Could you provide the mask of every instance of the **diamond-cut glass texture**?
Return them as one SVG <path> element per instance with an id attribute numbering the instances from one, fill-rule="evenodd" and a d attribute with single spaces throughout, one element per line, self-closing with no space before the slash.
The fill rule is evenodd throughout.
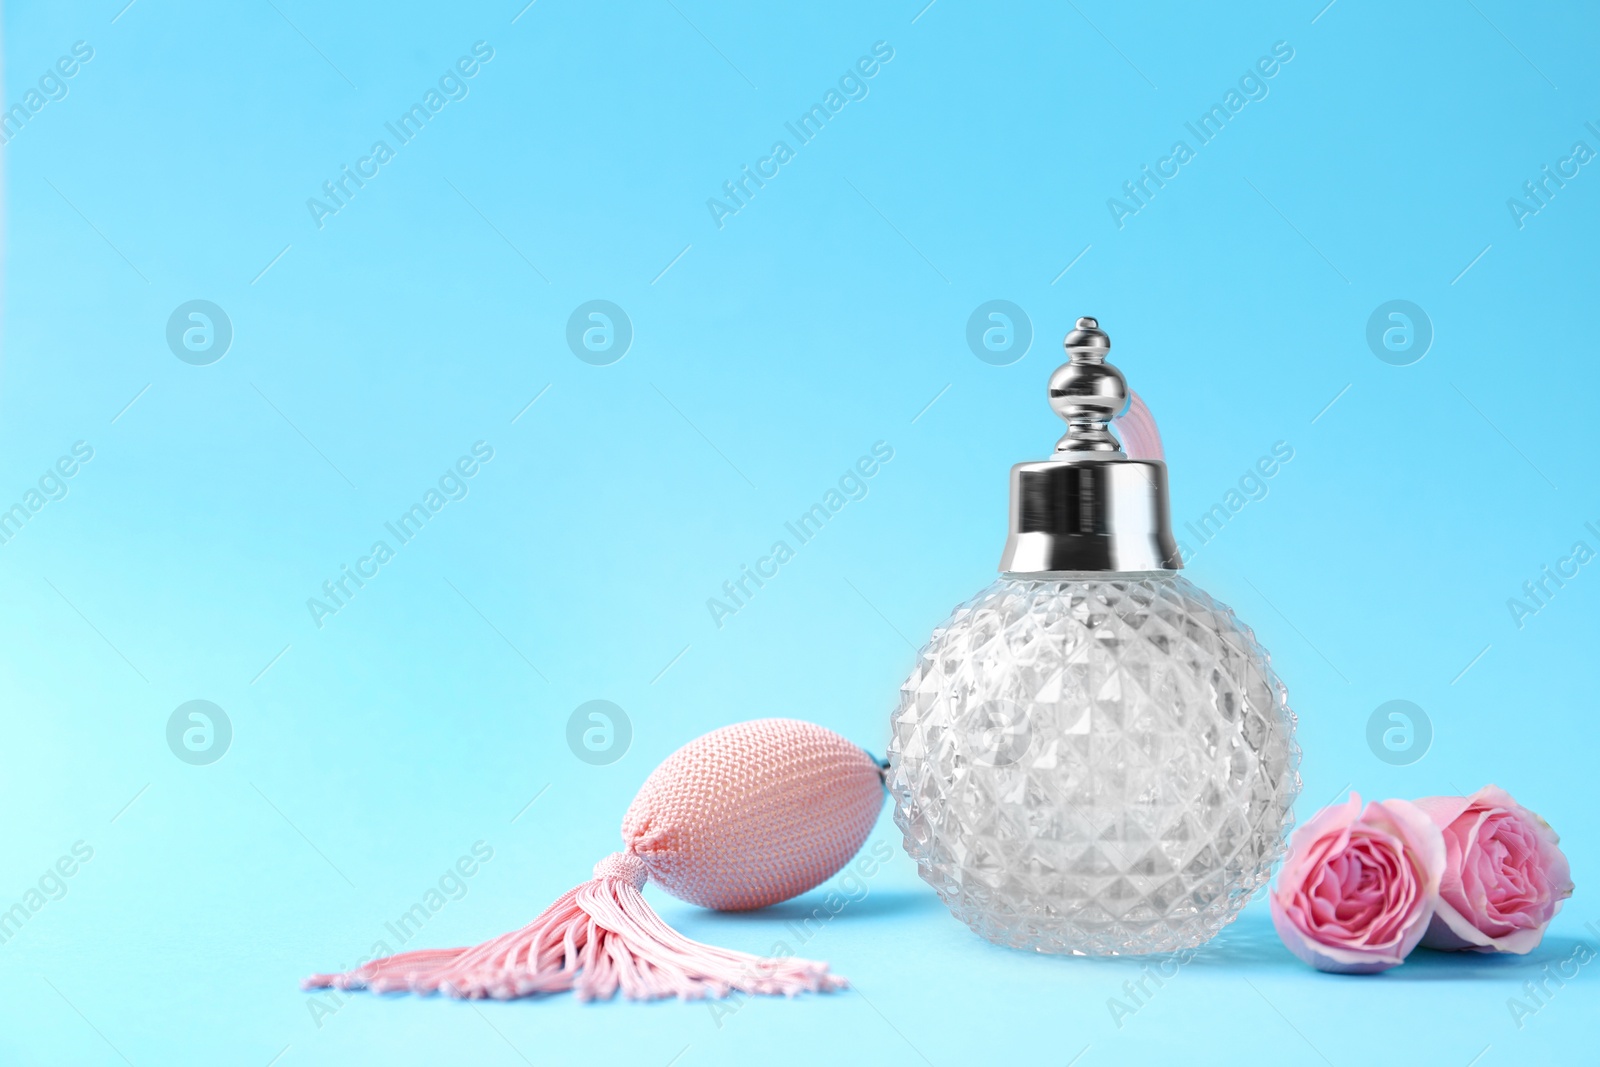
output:
<path id="1" fill-rule="evenodd" d="M 919 870 L 957 917 L 995 943 L 1047 953 L 1106 954 L 1166 952 L 1204 944 L 1235 918 L 1281 855 L 1299 785 L 1293 714 L 1265 652 L 1234 614 L 1179 575 L 1105 574 L 1071 580 L 1001 579 L 953 613 L 921 651 L 894 715 L 889 780 L 895 819 Z"/>

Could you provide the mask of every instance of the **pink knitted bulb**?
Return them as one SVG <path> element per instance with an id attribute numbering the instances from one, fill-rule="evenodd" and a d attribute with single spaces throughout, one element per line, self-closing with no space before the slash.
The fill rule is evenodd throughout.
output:
<path id="1" fill-rule="evenodd" d="M 624 817 L 622 831 L 625 848 L 645 861 L 651 880 L 682 901 L 720 910 L 747 910 L 768 906 L 812 889 L 839 871 L 861 848 L 876 821 L 885 796 L 878 766 L 866 752 L 837 734 L 814 724 L 788 719 L 766 719 L 737 724 L 712 731 L 675 751 L 649 776 Z"/>

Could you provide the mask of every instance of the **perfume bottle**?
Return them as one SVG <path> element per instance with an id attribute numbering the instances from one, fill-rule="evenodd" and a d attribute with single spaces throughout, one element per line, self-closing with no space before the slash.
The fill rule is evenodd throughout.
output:
<path id="1" fill-rule="evenodd" d="M 1165 463 L 1126 455 L 1108 426 L 1128 397 L 1124 376 L 1105 361 L 1110 345 L 1095 319 L 1084 317 L 1064 341 L 1069 360 L 1049 379 L 1050 404 L 1068 426 L 1051 459 L 1012 467 L 1009 532 L 996 582 L 956 609 L 920 651 L 893 717 L 886 778 L 905 847 L 953 914 L 994 943 L 1046 953 L 1105 955 L 1169 952 L 1202 945 L 1236 917 L 1282 854 L 1300 784 L 1293 712 L 1266 653 L 1234 613 L 1178 574 L 1182 564 L 1170 530 Z"/>

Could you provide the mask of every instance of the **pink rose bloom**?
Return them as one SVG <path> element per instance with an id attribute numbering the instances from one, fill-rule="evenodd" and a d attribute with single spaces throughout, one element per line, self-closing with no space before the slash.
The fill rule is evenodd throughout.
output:
<path id="1" fill-rule="evenodd" d="M 1363 807 L 1359 795 L 1352 793 L 1348 803 L 1327 806 L 1294 832 L 1287 857 L 1269 897 L 1272 920 L 1281 939 L 1294 954 L 1317 969 L 1340 973 L 1376 973 L 1401 963 L 1423 937 L 1433 913 L 1445 860 L 1444 837 L 1427 813 L 1404 799 L 1372 802 Z"/>
<path id="2" fill-rule="evenodd" d="M 1496 786 L 1489 784 L 1470 797 L 1431 796 L 1415 802 L 1443 832 L 1446 855 L 1438 905 L 1422 944 L 1432 949 L 1526 954 L 1539 944 L 1546 928 L 1573 889 L 1568 861 L 1558 846 L 1558 835 L 1536 814 L 1528 810 Z"/>

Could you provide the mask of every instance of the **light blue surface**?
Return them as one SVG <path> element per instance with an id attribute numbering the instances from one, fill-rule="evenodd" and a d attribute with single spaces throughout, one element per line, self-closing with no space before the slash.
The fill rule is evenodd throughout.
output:
<path id="1" fill-rule="evenodd" d="M 1587 164 L 1520 226 L 1506 201 L 1582 142 L 1600 151 L 1596 15 L 1504 3 L 1171 6 L 911 4 L 719 8 L 701 1 L 367 6 L 107 0 L 6 6 L 4 63 L 9 107 L 83 42 L 94 51 L 6 144 L 5 361 L 0 386 L 0 507 L 19 501 L 77 441 L 93 451 L 0 549 L 1 908 L 62 886 L 0 948 L 0 1062 L 34 1064 L 631 1063 L 1543 1063 L 1593 1060 L 1599 978 L 1586 966 L 1517 1026 L 1507 1001 L 1599 933 L 1595 730 L 1600 564 L 1588 564 L 1518 626 L 1506 602 L 1584 541 L 1600 549 L 1593 347 L 1600 171 Z M 1007 466 L 1046 454 L 1060 430 L 1042 395 L 1062 334 L 1084 313 L 1098 315 L 1165 437 L 1189 577 L 1237 609 L 1271 650 L 1300 716 L 1306 815 L 1351 787 L 1377 798 L 1505 786 L 1561 831 L 1579 890 L 1528 959 L 1418 958 L 1374 980 L 1319 976 L 1280 947 L 1260 902 L 1118 1027 L 1108 1006 L 1141 964 L 1038 958 L 990 947 L 949 917 L 905 860 L 886 812 L 876 832 L 896 855 L 803 949 L 855 980 L 857 992 L 713 1012 L 707 1005 L 461 1004 L 354 996 L 329 1015 L 295 987 L 302 974 L 355 962 L 477 842 L 492 851 L 412 944 L 466 944 L 522 923 L 612 849 L 627 800 L 660 758 L 707 728 L 767 714 L 810 718 L 880 750 L 913 644 L 991 577 L 1003 538 Z M 735 614 L 716 625 L 706 604 L 880 440 L 894 457 Z M 479 442 L 494 456 L 321 627 L 307 606 Z M 701 912 L 650 891 L 669 921 L 707 941 L 764 952 L 822 896 L 740 917 Z M 566 745 L 568 714 L 592 699 L 614 700 L 632 720 L 631 750 L 610 766 L 582 763 Z M 1395 367 L 1368 350 L 1368 316 L 1394 298 L 1425 308 L 1435 335 L 1422 361 Z M 967 348 L 967 316 L 996 298 L 1024 307 L 1035 335 L 1025 358 L 996 367 Z M 568 315 L 597 298 L 625 308 L 635 335 L 619 363 L 592 366 L 567 347 Z M 1393 766 L 1367 747 L 1368 716 L 1392 698 L 1423 707 L 1435 735 L 1422 760 Z M 193 767 L 167 747 L 168 717 L 196 698 L 224 708 L 234 735 L 221 761 Z M 223 307 L 234 332 L 224 359 L 194 366 L 167 347 L 168 316 L 196 298 Z M 1183 533 L 1281 441 L 1294 455 L 1203 548 Z M 786 130 L 878 43 L 893 51 L 808 144 Z M 1186 130 L 1279 43 L 1293 52 L 1208 144 Z M 406 144 L 385 131 L 481 41 L 493 52 Z M 1106 202 L 1183 139 L 1194 155 L 1119 229 Z M 306 202 L 383 139 L 393 154 L 320 228 Z M 793 154 L 734 215 L 706 205 L 782 139 Z M 58 882 L 46 873 L 80 841 L 94 856 Z"/>

